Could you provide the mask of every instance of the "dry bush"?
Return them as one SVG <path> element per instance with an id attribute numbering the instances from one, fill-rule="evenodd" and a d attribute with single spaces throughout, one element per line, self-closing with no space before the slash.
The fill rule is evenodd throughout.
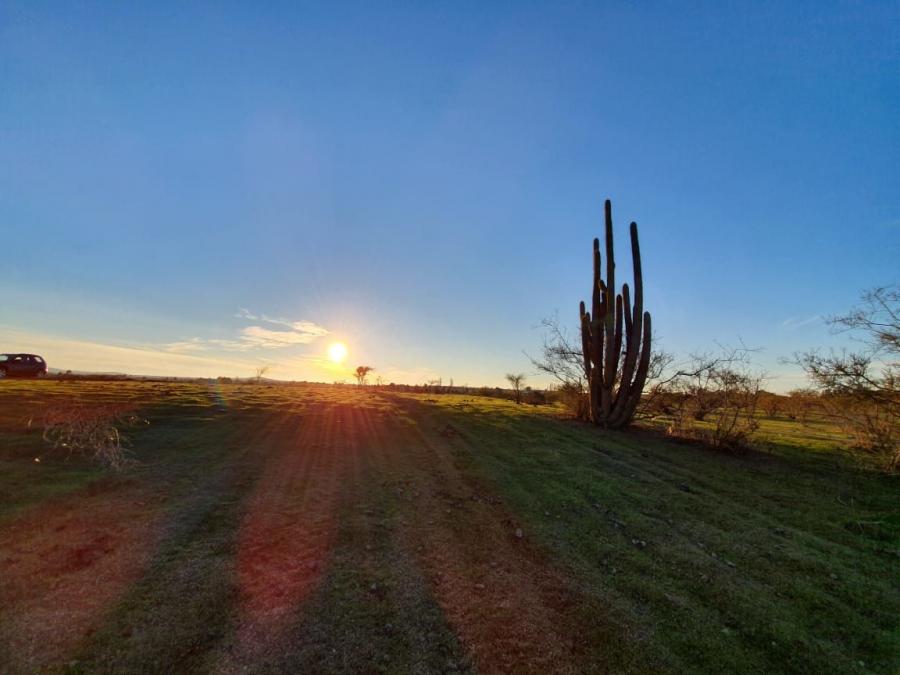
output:
<path id="1" fill-rule="evenodd" d="M 590 405 L 588 393 L 585 389 L 576 382 L 562 383 L 552 391 L 552 398 L 561 403 L 571 415 L 580 420 L 588 420 L 590 416 Z"/>
<path id="2" fill-rule="evenodd" d="M 815 390 L 807 388 L 800 388 L 789 391 L 784 403 L 785 414 L 790 420 L 795 421 L 799 420 L 803 423 L 807 422 L 811 413 L 817 408 L 818 404 L 819 394 Z"/>
<path id="3" fill-rule="evenodd" d="M 760 378 L 747 374 L 726 369 L 719 374 L 717 385 L 719 403 L 711 413 L 711 428 L 697 428 L 694 434 L 717 448 L 738 451 L 746 449 L 749 445 L 752 435 L 760 428 L 756 418 L 759 396 Z"/>
<path id="4" fill-rule="evenodd" d="M 856 439 L 854 450 L 866 453 L 891 472 L 900 468 L 900 283 L 863 292 L 862 303 L 845 315 L 826 319 L 834 332 L 847 333 L 859 341 L 861 350 L 849 353 L 845 351 L 824 354 L 816 350 L 795 355 L 794 362 L 802 367 L 815 388 L 822 393 L 820 403 L 826 415 L 842 427 Z"/>
<path id="5" fill-rule="evenodd" d="M 764 377 L 753 370 L 751 358 L 753 350 L 742 347 L 736 349 L 722 348 L 718 354 L 696 354 L 669 375 L 663 376 L 653 385 L 643 404 L 645 415 L 649 417 L 663 417 L 668 420 L 667 433 L 675 437 L 701 441 L 719 449 L 741 451 L 749 447 L 753 435 L 759 427 L 756 417 L 760 399 L 760 387 Z"/>
<path id="6" fill-rule="evenodd" d="M 851 453 L 873 462 L 889 472 L 900 470 L 900 424 L 898 424 L 897 403 L 893 407 L 882 404 L 876 404 L 866 396 L 824 394 L 817 399 L 819 410 L 824 418 L 834 423 L 854 441 L 849 449 Z"/>
<path id="7" fill-rule="evenodd" d="M 760 392 L 760 406 L 769 419 L 775 419 L 782 410 L 782 397 L 776 394 L 769 392 Z"/>
<path id="8" fill-rule="evenodd" d="M 527 404 L 535 406 L 540 405 L 546 405 L 548 402 L 548 397 L 546 392 L 526 387 L 525 391 L 522 394 L 522 401 Z"/>
<path id="9" fill-rule="evenodd" d="M 67 455 L 78 454 L 89 458 L 109 468 L 121 471 L 129 462 L 127 455 L 128 439 L 121 433 L 120 429 L 148 423 L 136 415 L 132 405 L 108 403 L 90 406 L 79 402 L 71 402 L 54 406 L 45 413 L 43 424 L 43 439 L 52 445 L 52 450 L 63 449 Z"/>
<path id="10" fill-rule="evenodd" d="M 571 415 L 580 420 L 590 420 L 590 403 L 587 388 L 587 377 L 584 370 L 584 358 L 581 344 L 570 338 L 569 334 L 560 324 L 556 316 L 542 320 L 541 325 L 545 332 L 540 358 L 529 357 L 538 371 L 552 377 L 556 383 L 552 390 L 552 398 L 561 403 Z"/>

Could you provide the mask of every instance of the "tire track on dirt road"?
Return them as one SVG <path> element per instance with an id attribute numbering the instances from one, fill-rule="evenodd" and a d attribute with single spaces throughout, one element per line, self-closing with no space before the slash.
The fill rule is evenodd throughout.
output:
<path id="1" fill-rule="evenodd" d="M 603 664 L 581 648 L 588 632 L 596 633 L 598 626 L 580 626 L 573 611 L 579 600 L 564 576 L 550 565 L 546 556 L 529 541 L 517 519 L 487 487 L 459 469 L 452 455 L 454 444 L 467 443 L 460 437 L 444 438 L 426 431 L 435 425 L 430 415 L 424 415 L 420 404 L 396 396 L 388 399 L 409 418 L 374 424 L 370 432 L 380 437 L 378 445 L 386 449 L 384 471 L 396 481 L 404 515 L 404 536 L 428 576 L 431 587 L 450 624 L 472 656 L 479 671 L 530 673 L 603 671 Z"/>
<path id="2" fill-rule="evenodd" d="M 400 531 L 400 514 L 388 472 L 393 470 L 381 435 L 373 431 L 391 409 L 367 392 L 352 392 L 352 405 L 342 405 L 340 414 L 343 421 L 333 439 L 334 451 L 346 455 L 346 471 L 342 481 L 336 538 L 326 576 L 304 608 L 282 647 L 281 659 L 255 664 L 256 669 L 271 672 L 350 673 L 387 672 L 422 674 L 441 672 L 470 672 L 466 658 L 433 595 L 414 554 L 403 542 Z"/>
<path id="3" fill-rule="evenodd" d="M 162 672 L 197 670 L 205 659 L 206 650 L 218 643 L 231 627 L 229 611 L 234 601 L 233 562 L 237 525 L 246 499 L 259 477 L 281 417 L 239 414 L 218 419 L 200 432 L 206 448 L 216 447 L 212 454 L 193 448 L 192 435 L 188 437 L 184 452 L 160 464 L 165 499 L 161 509 L 163 531 L 146 570 L 110 612 L 97 631 L 75 654 L 79 669 L 88 672 L 138 672 L 150 669 Z"/>
<path id="4" fill-rule="evenodd" d="M 328 566 L 337 528 L 336 516 L 344 478 L 353 468 L 353 454 L 346 451 L 341 439 L 347 411 L 337 405 L 324 403 L 306 407 L 299 419 L 287 421 L 276 451 L 266 459 L 266 465 L 249 501 L 239 529 L 236 559 L 239 600 L 235 644 L 229 647 L 221 665 L 224 670 L 238 669 L 277 657 L 298 613 L 308 598 L 319 586 Z"/>

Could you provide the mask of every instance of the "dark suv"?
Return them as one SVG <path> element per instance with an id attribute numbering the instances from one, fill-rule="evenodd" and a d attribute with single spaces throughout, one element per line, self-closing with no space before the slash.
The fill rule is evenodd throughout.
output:
<path id="1" fill-rule="evenodd" d="M 7 377 L 37 377 L 47 375 L 47 365 L 43 358 L 37 355 L 29 354 L 0 354 L 0 378 Z"/>

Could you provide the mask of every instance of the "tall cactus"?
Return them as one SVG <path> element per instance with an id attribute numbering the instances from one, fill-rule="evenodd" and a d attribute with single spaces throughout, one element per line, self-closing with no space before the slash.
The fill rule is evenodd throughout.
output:
<path id="1" fill-rule="evenodd" d="M 620 294 L 615 293 L 615 267 L 611 202 L 606 200 L 605 213 L 606 280 L 602 279 L 600 243 L 595 237 L 593 244 L 593 286 L 591 311 L 587 313 L 584 301 L 580 303 L 581 330 L 585 372 L 589 385 L 591 422 L 607 428 L 622 428 L 632 420 L 647 378 L 651 349 L 651 318 L 649 312 L 643 312 L 643 290 L 640 252 L 636 222 L 632 222 L 630 227 L 634 280 L 634 304 L 632 308 L 629 285 L 624 283 Z"/>

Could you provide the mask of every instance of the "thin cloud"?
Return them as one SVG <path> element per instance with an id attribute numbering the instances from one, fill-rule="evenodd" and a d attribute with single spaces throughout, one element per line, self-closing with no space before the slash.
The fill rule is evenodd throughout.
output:
<path id="1" fill-rule="evenodd" d="M 203 351 L 208 347 L 201 338 L 192 338 L 188 340 L 166 343 L 160 346 L 162 350 L 172 353 L 179 354 Z"/>
<path id="2" fill-rule="evenodd" d="M 241 330 L 241 342 L 262 348 L 278 348 L 301 344 L 308 344 L 328 333 L 326 329 L 310 322 L 296 322 L 291 325 L 293 329 L 288 331 L 272 330 L 259 326 L 248 326 Z"/>
<path id="3" fill-rule="evenodd" d="M 311 321 L 268 317 L 264 315 L 257 315 L 245 308 L 239 308 L 234 317 L 280 326 L 290 330 L 275 330 L 259 325 L 252 325 L 242 328 L 239 335 L 233 339 L 208 338 L 194 337 L 184 340 L 160 345 L 161 349 L 173 353 L 187 353 L 211 350 L 219 350 L 243 352 L 259 349 L 277 349 L 310 343 L 330 333 L 327 329 Z"/>
<path id="4" fill-rule="evenodd" d="M 327 330 L 313 322 L 301 320 L 297 321 L 279 317 L 273 317 L 263 314 L 257 316 L 246 310 L 241 309 L 240 317 L 252 320 L 256 320 L 271 324 L 289 328 L 297 332 L 313 334 L 319 336 L 327 334 Z"/>
<path id="5" fill-rule="evenodd" d="M 788 318 L 781 322 L 781 327 L 793 330 L 821 321 L 823 317 L 819 314 L 815 314 L 815 315 L 804 317 L 800 315 Z"/>
<path id="6" fill-rule="evenodd" d="M 251 313 L 248 309 L 244 308 L 239 308 L 237 312 L 233 315 L 237 318 L 242 318 L 252 320 L 259 320 L 259 317 Z"/>

